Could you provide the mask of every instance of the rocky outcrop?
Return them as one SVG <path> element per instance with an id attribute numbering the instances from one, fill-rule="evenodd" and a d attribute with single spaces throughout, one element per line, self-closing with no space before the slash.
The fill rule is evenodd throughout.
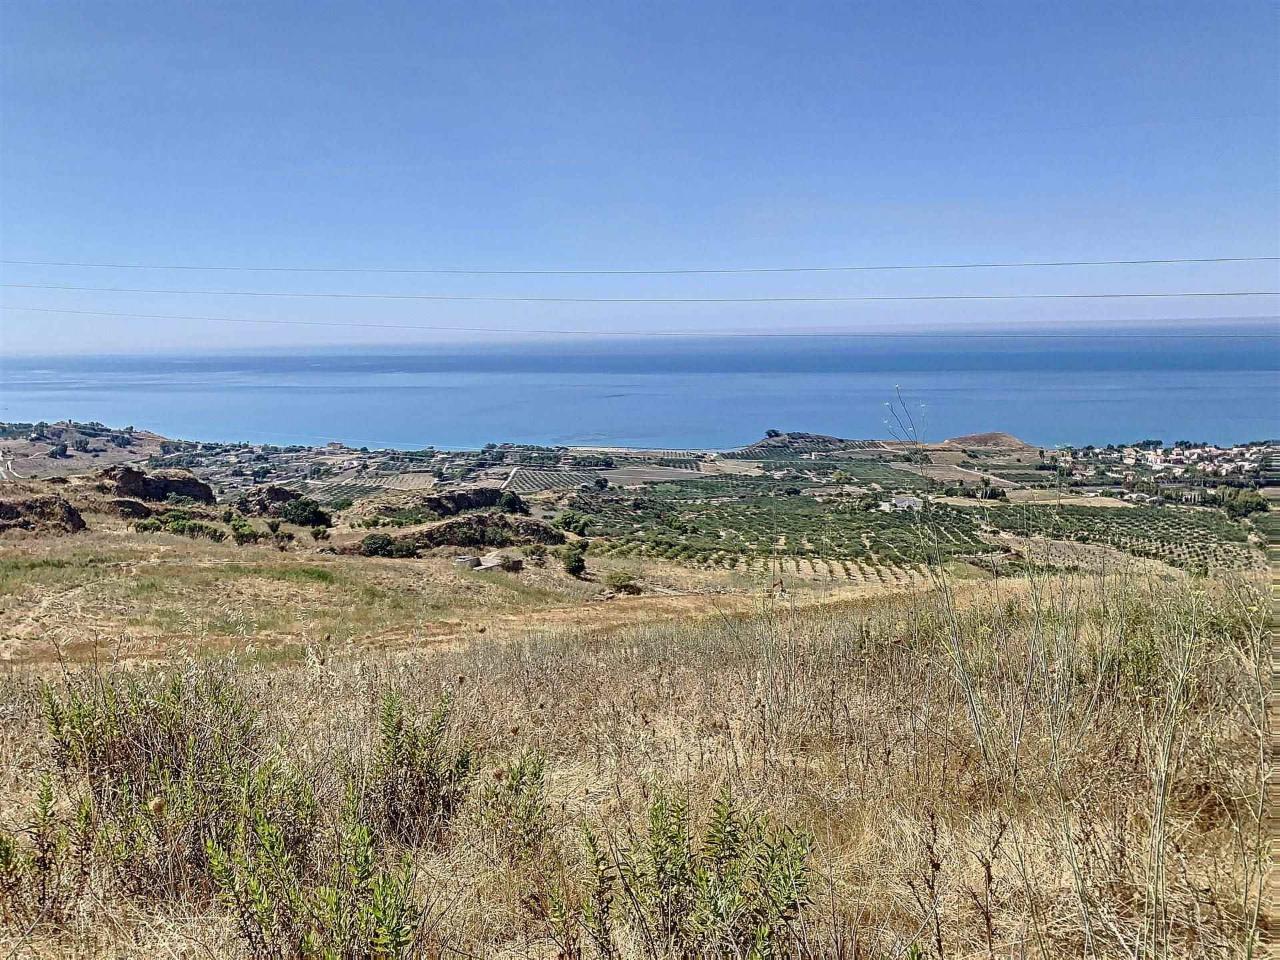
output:
<path id="1" fill-rule="evenodd" d="M 565 541 L 564 533 L 544 521 L 505 514 L 481 513 L 467 515 L 443 521 L 427 528 L 398 536 L 383 534 L 369 534 L 354 549 L 365 555 L 407 557 L 416 556 L 420 551 L 437 547 L 491 548 L 535 544 L 559 544 Z"/>
<path id="2" fill-rule="evenodd" d="M 36 495 L 24 497 L 0 499 L 0 532 L 11 530 L 22 530 L 45 534 L 73 533 L 84 529 L 86 525 L 79 511 L 63 498 L 56 495 Z"/>
<path id="3" fill-rule="evenodd" d="M 543 521 L 521 516 L 491 514 L 473 514 L 454 518 L 408 535 L 420 547 L 454 546 L 469 547 L 487 546 L 498 547 L 533 544 L 561 544 L 565 539 L 563 532 Z"/>
<path id="4" fill-rule="evenodd" d="M 518 495 L 493 487 L 479 487 L 434 493 L 418 492 L 397 492 L 380 495 L 363 500 L 345 515 L 358 519 L 378 517 L 406 522 L 424 522 L 452 517 L 471 511 L 497 507 L 509 513 L 528 513 L 528 507 Z"/>
<path id="5" fill-rule="evenodd" d="M 149 474 L 127 465 L 109 467 L 98 474 L 100 488 L 121 498 L 156 502 L 165 500 L 172 496 L 182 497 L 201 503 L 211 504 L 216 501 L 211 487 L 186 470 L 160 470 Z"/>
<path id="6" fill-rule="evenodd" d="M 295 490 L 277 485 L 266 485 L 255 488 L 241 496 L 236 503 L 237 508 L 247 516 L 280 517 L 286 503 L 302 498 L 302 494 Z"/>
<path id="7" fill-rule="evenodd" d="M 145 504 L 139 501 L 125 498 L 115 498 L 108 501 L 105 506 L 112 513 L 124 519 L 146 519 L 152 515 L 152 510 Z"/>

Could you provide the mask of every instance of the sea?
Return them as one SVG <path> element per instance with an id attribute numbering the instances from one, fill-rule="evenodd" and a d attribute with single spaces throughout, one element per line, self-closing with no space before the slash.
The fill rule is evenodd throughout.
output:
<path id="1" fill-rule="evenodd" d="M 9 356 L 0 351 L 0 421 L 77 420 L 143 428 L 174 438 L 285 444 L 343 443 L 374 448 L 471 449 L 490 442 L 623 447 L 729 449 L 759 439 L 767 429 L 821 433 L 850 438 L 883 438 L 909 431 L 926 442 L 985 431 L 1005 431 L 1039 446 L 1123 443 L 1146 439 L 1209 441 L 1223 444 L 1280 437 L 1280 324 L 1271 321 L 1241 325 L 1216 324 L 1197 330 L 1094 330 L 1089 335 L 766 338 L 657 338 L 239 352 L 159 355 Z"/>

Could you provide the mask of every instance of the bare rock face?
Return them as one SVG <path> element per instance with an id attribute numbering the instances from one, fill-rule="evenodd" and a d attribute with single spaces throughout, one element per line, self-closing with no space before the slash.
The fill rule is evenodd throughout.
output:
<path id="1" fill-rule="evenodd" d="M 23 497 L 0 499 L 0 532 L 11 530 L 23 530 L 45 534 L 61 534 L 78 532 L 86 526 L 81 514 L 66 499 L 56 495 L 35 495 Z"/>
<path id="2" fill-rule="evenodd" d="M 301 494 L 297 491 L 277 485 L 265 485 L 254 489 L 241 496 L 237 502 L 238 510 L 247 515 L 277 517 L 281 516 L 285 504 L 301 498 Z"/>
<path id="3" fill-rule="evenodd" d="M 149 475 L 131 466 L 123 465 L 106 468 L 98 476 L 100 486 L 121 498 L 149 501 L 163 501 L 172 495 L 183 497 L 202 503 L 214 504 L 215 497 L 211 487 L 186 470 L 159 470 Z"/>

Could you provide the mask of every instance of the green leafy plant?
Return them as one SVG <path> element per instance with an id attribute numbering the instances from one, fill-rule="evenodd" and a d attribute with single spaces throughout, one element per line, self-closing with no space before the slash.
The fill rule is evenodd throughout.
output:
<path id="1" fill-rule="evenodd" d="M 586 840 L 587 881 L 576 895 L 558 891 L 552 899 L 551 918 L 558 935 L 575 950 L 588 943 L 599 957 L 615 957 L 627 949 L 623 929 L 630 930 L 630 942 L 642 945 L 645 956 L 768 958 L 789 955 L 796 949 L 796 922 L 808 901 L 808 836 L 775 826 L 766 816 L 745 811 L 726 790 L 718 797 L 699 836 L 685 801 L 661 792 L 650 806 L 646 836 L 609 854 L 589 831 Z"/>
<path id="2" fill-rule="evenodd" d="M 450 704 L 447 698 L 441 699 L 424 722 L 415 721 L 406 711 L 402 698 L 389 692 L 383 696 L 379 726 L 379 737 L 371 770 L 361 792 L 359 804 L 362 815 L 378 837 L 416 846 L 440 838 L 465 797 L 474 762 L 473 750 L 465 743 L 456 745 L 450 741 Z"/>
<path id="3" fill-rule="evenodd" d="M 227 846 L 209 843 L 209 858 L 219 897 L 232 913 L 241 942 L 253 960 L 314 957 L 329 960 L 389 960 L 419 956 L 426 907 L 414 894 L 414 875 L 407 861 L 388 867 L 379 865 L 373 833 L 359 818 L 357 803 L 351 798 L 337 827 L 337 846 L 327 864 L 313 871 L 291 853 L 282 824 L 260 814 Z"/>
<path id="4" fill-rule="evenodd" d="M 585 541 L 576 541 L 559 548 L 558 554 L 565 572 L 569 575 L 575 577 L 580 577 L 586 572 L 586 553 L 587 547 Z"/>
<path id="5" fill-rule="evenodd" d="M 292 851 L 306 848 L 314 825 L 315 802 L 310 789 L 288 766 L 266 755 L 259 718 L 234 682 L 223 672 L 207 670 L 190 677 L 178 674 L 165 685 L 132 674 L 120 678 L 95 675 L 59 688 L 46 684 L 42 691 L 52 761 L 65 777 L 82 777 L 97 825 L 102 856 L 115 882 L 136 895 L 167 900 L 210 891 L 208 844 L 224 843 L 254 817 L 267 813 L 288 824 L 287 837 Z"/>
<path id="6" fill-rule="evenodd" d="M 541 849 L 549 831 L 549 814 L 545 793 L 545 758 L 536 753 L 526 752 L 516 759 L 493 768 L 491 782 L 483 789 L 480 800 L 481 820 L 499 852 L 513 862 L 530 857 Z"/>

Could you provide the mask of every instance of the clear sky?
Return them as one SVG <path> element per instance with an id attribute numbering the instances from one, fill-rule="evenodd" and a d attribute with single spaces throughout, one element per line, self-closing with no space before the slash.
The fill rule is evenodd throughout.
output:
<path id="1" fill-rule="evenodd" d="M 1277 255 L 1278 251 L 1277 5 L 1247 0 L 1051 2 L 591 3 L 56 2 L 9 0 L 0 5 L 3 258 L 124 263 L 510 269 L 633 269 Z M 1273 314 L 1275 300 L 836 304 L 545 304 L 285 299 L 7 288 L 0 292 L 9 306 L 260 319 L 583 330 L 768 330 Z M 715 276 L 538 277 L 279 274 L 3 265 L 4 283 L 161 289 L 628 297 L 704 297 L 1258 289 L 1277 289 L 1276 264 Z M 0 348 L 9 354 L 434 342 L 442 333 L 133 319 L 3 311 Z"/>

